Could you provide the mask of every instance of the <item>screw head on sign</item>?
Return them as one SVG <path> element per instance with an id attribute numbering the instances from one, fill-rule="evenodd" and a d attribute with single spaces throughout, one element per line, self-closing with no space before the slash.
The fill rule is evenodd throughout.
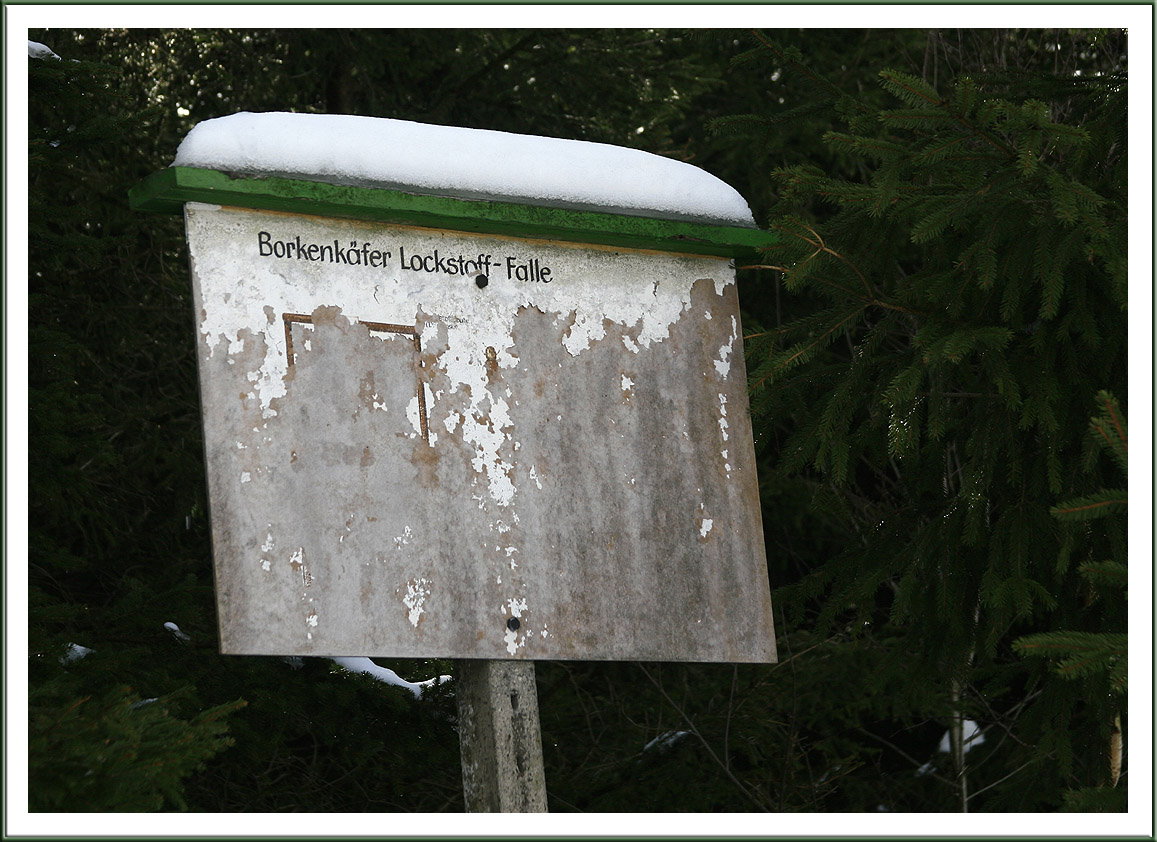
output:
<path id="1" fill-rule="evenodd" d="M 508 618 L 507 625 L 508 629 L 512 631 L 517 631 L 520 627 L 520 623 L 519 619 L 515 617 Z"/>
<path id="2" fill-rule="evenodd" d="M 479 274 L 475 279 L 476 285 L 481 289 L 487 286 L 489 281 L 487 275 L 483 274 Z"/>

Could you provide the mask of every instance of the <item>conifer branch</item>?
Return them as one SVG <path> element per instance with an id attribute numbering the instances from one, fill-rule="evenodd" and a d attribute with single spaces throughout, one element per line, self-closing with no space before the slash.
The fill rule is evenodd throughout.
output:
<path id="1" fill-rule="evenodd" d="M 828 329 L 811 343 L 796 352 L 758 380 L 752 387 L 754 389 L 762 386 L 764 382 L 778 374 L 796 360 L 821 344 L 826 337 L 838 330 L 847 322 L 863 313 L 864 308 L 860 307 Z"/>
<path id="2" fill-rule="evenodd" d="M 923 317 L 928 315 L 926 312 L 882 301 L 878 299 L 872 299 L 867 303 L 881 308 L 903 313 L 909 315 L 919 316 Z"/>
<path id="3" fill-rule="evenodd" d="M 794 325 L 770 330 L 759 331 L 744 335 L 744 342 L 770 336 L 778 336 L 792 332 Z"/>
<path id="4" fill-rule="evenodd" d="M 843 92 L 828 80 L 820 76 L 802 62 L 795 59 L 781 51 L 773 42 L 766 38 L 759 29 L 750 30 L 754 38 L 764 47 L 773 53 L 778 59 L 791 66 L 815 84 L 828 90 L 833 99 L 838 99 Z M 864 111 L 864 106 L 857 102 L 857 110 Z"/>
<path id="5" fill-rule="evenodd" d="M 1117 432 L 1120 441 L 1121 441 L 1126 453 L 1128 452 L 1127 436 L 1117 415 L 1115 403 L 1107 393 L 1102 392 L 1099 396 Z"/>
<path id="6" fill-rule="evenodd" d="M 1071 518 L 1077 520 L 1084 520 L 1102 516 L 1110 511 L 1127 506 L 1127 500 L 1123 492 L 1116 492 L 1122 496 L 1107 497 L 1103 495 L 1081 498 L 1053 507 L 1050 511 L 1054 516 Z"/>
<path id="7" fill-rule="evenodd" d="M 976 136 L 984 140 L 998 149 L 1010 158 L 1016 157 L 1016 150 L 991 137 L 964 116 L 953 111 L 948 106 L 947 101 L 932 97 L 926 93 L 918 90 L 913 86 L 898 78 L 898 74 L 888 71 L 883 71 L 879 74 L 885 82 L 889 82 L 896 88 L 909 91 L 913 95 L 943 109 L 949 116 Z M 905 116 L 911 118 L 910 114 Z"/>
<path id="8" fill-rule="evenodd" d="M 813 275 L 814 280 L 820 283 L 844 293 L 867 303 L 877 303 L 864 296 L 859 294 L 836 283 L 817 275 Z"/>
<path id="9" fill-rule="evenodd" d="M 816 239 L 810 239 L 793 230 L 789 230 L 781 225 L 775 225 L 776 229 L 798 238 L 815 247 L 817 251 L 801 262 L 807 262 L 821 253 L 830 254 L 843 262 L 854 271 L 864 284 L 866 294 L 870 300 L 872 296 L 872 289 L 862 272 L 847 258 L 827 246 L 820 234 L 811 227 L 801 223 L 806 230 Z"/>

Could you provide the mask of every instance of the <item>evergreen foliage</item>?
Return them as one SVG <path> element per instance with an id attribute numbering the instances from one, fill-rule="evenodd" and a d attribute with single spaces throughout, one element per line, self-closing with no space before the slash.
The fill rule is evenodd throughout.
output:
<path id="1" fill-rule="evenodd" d="M 1064 664 L 1081 674 L 1120 656 L 1121 636 L 1057 630 L 1080 629 L 1082 578 L 1057 561 L 1077 551 L 1050 514 L 1050 500 L 1076 494 L 1063 514 L 1072 518 L 1113 511 L 1124 496 L 1095 490 L 1099 472 L 1081 473 L 1084 412 L 1100 387 L 1125 388 L 1126 229 L 1125 75 L 1111 63 L 1089 75 L 1058 74 L 1022 51 L 1023 68 L 999 75 L 964 66 L 951 80 L 934 85 L 926 75 L 884 69 L 877 84 L 893 100 L 881 108 L 853 94 L 840 95 L 800 54 L 761 34 L 769 61 L 785 63 L 811 81 L 833 120 L 823 142 L 860 161 L 862 177 L 846 178 L 803 162 L 774 171 L 779 197 L 769 223 L 784 236 L 760 269 L 778 272 L 785 290 L 816 302 L 796 318 L 769 324 L 752 313 L 745 321 L 753 416 L 766 433 L 758 440 L 772 475 L 806 477 L 813 499 L 846 534 L 846 547 L 774 596 L 793 610 L 792 621 L 879 641 L 880 626 L 899 635 L 895 662 L 915 685 L 940 687 L 939 715 L 949 723 L 982 717 L 1017 740 L 971 784 L 1015 773 L 1027 785 L 1018 799 L 989 799 L 990 809 L 1057 809 L 1064 789 L 1094 783 L 1102 776 L 1095 747 L 1110 716 L 1107 695 L 1095 700 L 1052 690 L 1011 651 L 1012 640 L 1047 641 L 1071 655 Z M 970 800 L 963 753 L 954 746 L 956 788 L 962 809 Z M 1116 606 L 1109 628 L 1123 621 L 1123 606 Z M 1009 36 L 996 33 L 995 45 L 1007 48 Z"/>
<path id="2" fill-rule="evenodd" d="M 62 59 L 29 58 L 30 378 L 29 659 L 33 738 L 30 774 L 33 809 L 66 811 L 175 809 L 248 812 L 457 811 L 463 807 L 452 685 L 424 693 L 422 699 L 308 658 L 300 667 L 270 659 L 218 656 L 190 287 L 181 219 L 130 213 L 127 189 L 171 161 L 181 137 L 198 121 L 243 110 L 337 111 L 606 141 L 691 157 L 686 133 L 673 137 L 668 126 L 690 125 L 693 94 L 716 87 L 726 65 L 690 62 L 679 37 L 642 31 L 286 30 L 108 30 L 30 31 L 29 38 L 49 45 Z M 449 663 L 430 661 L 389 664 L 408 679 L 452 672 Z M 101 744 L 114 733 L 132 757 L 114 764 L 100 760 Z M 185 739 L 162 774 L 150 771 L 164 739 Z M 59 660 L 74 642 L 94 650 L 80 661 Z M 132 708 L 137 697 L 169 699 L 165 720 L 156 704 Z M 176 622 L 191 640 L 182 643 L 163 628 Z M 232 745 L 207 724 L 228 723 Z M 58 738 L 71 746 L 57 762 Z"/>
<path id="3" fill-rule="evenodd" d="M 154 313 L 165 313 L 165 298 L 180 295 L 154 274 L 146 284 L 135 284 L 143 265 L 111 271 L 135 246 L 138 227 L 126 220 L 117 191 L 122 182 L 105 171 L 120 139 L 149 119 L 149 111 L 124 105 L 118 69 L 102 62 L 29 58 L 29 251 L 29 446 L 36 459 L 30 478 L 30 809 L 78 811 L 185 809 L 180 782 L 229 745 L 224 718 L 244 704 L 224 698 L 205 706 L 193 699 L 195 688 L 180 673 L 159 677 L 140 648 L 147 640 L 142 624 L 161 630 L 157 601 L 180 600 L 192 583 L 182 579 L 180 549 L 171 542 L 175 517 L 164 527 L 150 510 L 164 489 L 179 496 L 190 494 L 175 478 L 196 468 L 196 455 L 165 446 L 161 433 L 176 416 L 195 421 L 193 396 L 170 393 L 154 367 L 172 364 L 169 375 L 192 371 L 181 343 L 163 345 L 147 332 Z M 87 664 L 66 658 L 72 643 L 82 639 L 100 648 Z M 117 663 L 104 660 L 105 623 L 126 653 Z M 147 587 L 141 565 L 155 565 L 158 556 L 169 561 Z M 134 687 L 148 687 L 158 701 L 142 703 Z M 157 531 L 151 546 L 141 547 L 138 531 Z M 94 661 L 106 669 L 92 672 Z"/>
<path id="4" fill-rule="evenodd" d="M 1065 680 L 1083 680 L 1090 707 L 1097 709 L 1108 703 L 1111 719 L 1102 725 L 1101 731 L 1109 730 L 1106 751 L 1109 783 L 1098 787 L 1084 787 L 1064 793 L 1066 810 L 1117 811 L 1128 809 L 1124 792 L 1116 790 L 1122 771 L 1122 715 L 1128 687 L 1127 669 L 1128 659 L 1127 634 L 1123 631 L 1087 631 L 1059 630 L 1027 635 L 1015 641 L 1013 647 L 1019 654 L 1054 659 L 1054 674 Z M 1122 481 L 1127 477 L 1127 423 L 1119 404 L 1111 394 L 1101 390 L 1096 398 L 1103 413 L 1090 422 L 1089 438 L 1097 450 L 1106 449 L 1120 470 Z M 1083 526 L 1087 521 L 1118 516 L 1126 505 L 1127 491 L 1121 488 L 1062 502 L 1050 510 L 1059 521 Z M 1087 608 L 1100 601 L 1107 592 L 1120 590 L 1123 598 L 1127 585 L 1127 567 L 1121 560 L 1084 560 L 1077 569 L 1085 584 Z M 1123 628 L 1124 615 L 1120 608 L 1110 605 L 1095 623 L 1103 629 Z"/>
<path id="5" fill-rule="evenodd" d="M 30 700 L 29 773 L 29 809 L 33 811 L 156 811 L 167 805 L 183 810 L 189 808 L 182 794 L 181 780 L 204 766 L 205 761 L 234 742 L 223 735 L 227 727 L 223 717 L 244 705 L 242 701 L 210 708 L 185 721 L 171 716 L 169 706 L 176 694 L 163 698 L 140 699 L 127 687 L 115 687 L 97 700 L 87 696 L 75 699 L 55 692 L 55 683 L 36 688 Z"/>
<path id="6" fill-rule="evenodd" d="M 780 32 L 589 30 L 106 30 L 31 31 L 63 59 L 29 59 L 30 808 L 44 811 L 431 812 L 463 809 L 452 682 L 415 697 L 321 661 L 218 655 L 190 289 L 181 220 L 130 213 L 127 189 L 170 161 L 181 138 L 196 122 L 241 110 L 343 112 L 619 143 L 693 162 L 733 184 L 782 235 L 780 248 L 740 277 L 765 528 L 782 663 L 773 667 L 687 664 L 539 663 L 539 695 L 551 811 L 895 811 L 1121 809 L 1128 795 L 1119 765 L 1125 680 L 1126 552 L 1122 512 L 1125 460 L 1109 440 L 1087 437 L 1089 409 L 1101 389 L 1125 400 L 1125 34 L 1117 32 L 883 30 Z M 389 663 L 413 680 L 452 671 L 443 661 Z M 1055 669 L 1081 649 L 1098 660 L 1067 681 Z M 1033 640 L 1069 648 L 1027 658 L 1013 644 Z M 985 741 L 963 745 L 964 719 L 980 722 Z M 948 729 L 954 751 L 935 750 Z M 70 660 L 71 643 L 94 651 Z"/>

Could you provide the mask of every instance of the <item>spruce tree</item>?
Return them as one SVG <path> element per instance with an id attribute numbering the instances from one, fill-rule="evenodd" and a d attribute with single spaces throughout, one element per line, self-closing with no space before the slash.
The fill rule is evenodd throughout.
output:
<path id="1" fill-rule="evenodd" d="M 1123 811 L 1127 809 L 1126 791 L 1120 784 L 1123 771 L 1123 735 L 1128 685 L 1128 637 L 1123 625 L 1128 576 L 1123 554 L 1104 559 L 1099 552 L 1123 553 L 1123 532 L 1119 521 L 1127 506 L 1127 490 L 1123 488 L 1101 489 L 1091 495 L 1061 502 L 1050 510 L 1055 518 L 1073 527 L 1065 531 L 1059 565 L 1067 568 L 1075 558 L 1085 558 L 1077 566 L 1087 607 L 1086 621 L 1080 628 L 1037 633 L 1017 639 L 1012 647 L 1022 655 L 1050 659 L 1056 678 L 1082 683 L 1086 705 L 1107 715 L 1096 730 L 1105 738 L 1103 776 L 1092 784 L 1064 792 L 1064 809 L 1076 811 Z M 1127 477 L 1128 443 L 1126 420 L 1117 400 L 1103 390 L 1096 396 L 1101 413 L 1090 421 L 1090 455 L 1107 449 L 1123 480 Z M 1102 536 L 1093 535 L 1089 521 L 1107 522 L 1109 527 Z"/>
<path id="2" fill-rule="evenodd" d="M 140 179 L 170 163 L 181 138 L 196 122 L 239 111 L 329 110 L 613 142 L 687 155 L 686 137 L 670 138 L 667 123 L 692 121 L 691 97 L 721 75 L 718 65 L 698 67 L 675 42 L 644 31 L 119 30 L 35 31 L 29 37 L 51 46 L 63 59 L 30 60 L 30 489 L 30 772 L 39 810 L 172 810 L 273 812 L 460 811 L 462 794 L 452 684 L 413 698 L 411 694 L 338 669 L 327 660 L 219 656 L 217 647 L 190 281 L 181 218 L 131 213 L 126 194 Z M 419 679 L 452 671 L 445 662 L 391 662 L 405 677 Z M 122 748 L 117 765 L 101 765 L 105 738 Z M 563 797 L 584 783 L 553 774 Z M 179 641 L 162 626 L 171 620 L 191 639 Z M 586 730 L 558 741 L 582 749 Z M 226 721 L 231 747 L 215 728 Z"/>
<path id="3" fill-rule="evenodd" d="M 960 809 L 962 788 L 951 757 L 966 761 L 971 810 L 1063 807 L 1066 793 L 1107 784 L 1120 694 L 1102 692 L 1109 672 L 1063 681 L 1053 659 L 1020 655 L 1011 642 L 1036 633 L 1121 632 L 1125 592 L 1080 573 L 1125 557 L 1118 516 L 1067 526 L 1048 507 L 1119 485 L 1112 462 L 1097 462 L 1084 434 L 1094 393 L 1105 388 L 1125 400 L 1123 317 L 1103 289 L 1126 198 L 1122 88 L 1113 89 L 1123 35 L 1090 33 L 887 30 L 758 33 L 743 56 L 746 34 L 603 31 L 102 30 L 32 32 L 64 58 L 30 60 L 30 700 L 37 807 L 49 810 L 180 808 L 228 812 L 460 811 L 461 790 L 452 683 L 419 699 L 316 659 L 221 657 L 217 651 L 187 264 L 180 219 L 130 213 L 126 190 L 170 161 L 181 137 L 198 121 L 242 110 L 334 110 L 633 145 L 694 162 L 739 188 L 763 223 L 776 197 L 775 220 L 825 248 L 787 292 L 772 268 L 740 272 L 745 329 L 795 343 L 804 316 L 847 304 L 813 329 L 813 341 L 850 312 L 845 333 L 764 384 L 755 403 L 765 530 L 780 634 L 779 666 L 590 663 L 540 664 L 539 685 L 551 810 L 847 811 Z M 890 65 L 949 97 L 968 73 L 985 102 L 1039 100 L 1054 109 L 1051 123 L 1088 136 L 1041 147 L 1034 172 L 996 183 L 927 242 L 910 241 L 920 210 L 905 200 L 946 182 L 943 202 L 967 194 L 967 157 L 951 158 L 945 175 L 917 155 L 922 129 L 885 129 L 880 112 L 938 110 L 907 105 L 874 76 Z M 1053 229 L 1088 230 L 1082 215 L 1110 226 L 1091 245 L 1094 261 L 1058 255 L 1062 283 L 1055 315 L 1042 319 L 1032 236 L 1063 245 Z M 806 456 L 790 474 L 784 442 L 832 409 L 828 390 L 850 376 L 854 348 L 863 348 L 845 436 L 836 418 L 819 467 Z M 891 166 L 899 201 L 875 207 L 766 179 L 767 169 L 807 164 L 836 183 L 874 189 Z M 989 300 L 964 283 L 956 315 L 933 311 L 935 269 L 980 277 L 995 252 Z M 926 368 L 913 398 L 881 396 L 926 350 L 915 343 L 977 330 Z M 977 545 L 953 546 L 951 530 L 970 512 L 961 480 L 978 481 L 992 466 Z M 973 421 L 1002 422 L 1020 462 L 984 461 L 984 435 L 969 436 Z M 968 667 L 954 598 L 977 594 L 986 587 L 973 636 L 983 644 Z M 909 146 L 912 164 L 875 158 L 825 131 Z M 980 385 L 1006 367 L 1029 422 Z M 970 220 L 995 218 L 992 239 L 955 270 L 953 254 L 967 251 Z M 996 179 L 1009 169 L 992 145 L 974 135 L 963 147 Z M 751 133 L 705 135 L 701 120 L 756 109 L 732 128 Z M 448 671 L 447 664 L 401 661 L 389 665 L 415 680 Z M 792 233 L 767 264 L 790 268 L 802 242 Z M 1045 543 L 1018 544 L 1011 528 L 1027 518 Z M 965 743 L 965 718 L 980 722 L 985 743 Z M 1060 463 L 1061 491 L 1048 490 L 1049 452 Z M 939 440 L 928 422 L 937 397 L 946 420 Z M 849 443 L 842 483 L 835 483 L 841 434 Z M 934 752 L 953 722 L 958 752 Z M 876 288 L 878 302 L 863 307 L 864 287 L 853 266 Z M 1023 268 L 1028 298 L 1005 293 Z M 125 751 L 100 765 L 105 738 Z M 178 641 L 161 624 L 174 620 L 191 639 Z M 748 362 L 753 374 L 770 349 L 767 341 Z M 997 198 L 1021 215 L 1002 220 Z M 929 631 L 958 643 L 941 651 Z M 1054 200 L 1073 223 L 1045 210 Z M 932 611 L 954 618 L 945 631 Z"/>
<path id="4" fill-rule="evenodd" d="M 809 303 L 806 312 L 778 323 L 757 312 L 744 314 L 752 407 L 770 483 L 802 478 L 815 506 L 845 537 L 845 545 L 774 595 L 792 610 L 791 624 L 890 654 L 883 672 L 860 689 L 874 694 L 898 679 L 914 704 L 907 717 L 932 717 L 949 731 L 951 752 L 940 809 L 1035 810 L 1061 807 L 1063 791 L 1101 780 L 1103 747 L 1115 703 L 1048 682 L 1038 663 L 1018 657 L 1011 643 L 1025 634 L 1079 628 L 1087 589 L 1078 571 L 1056 560 L 1073 551 L 1049 511 L 1054 499 L 1094 493 L 1100 476 L 1079 471 L 1088 408 L 1099 390 L 1125 391 L 1126 207 L 1125 73 L 1119 63 L 1122 33 L 1076 33 L 1068 46 L 1096 55 L 1089 73 L 1058 72 L 1033 33 L 996 32 L 991 43 L 1017 59 L 961 69 L 947 78 L 883 68 L 876 79 L 888 102 L 838 89 L 799 49 L 759 33 L 754 58 L 807 81 L 815 91 L 809 119 L 823 106 L 831 121 L 823 142 L 860 174 L 848 178 L 806 163 L 780 168 L 772 175 L 779 197 L 768 222 L 783 238 L 755 272 Z M 983 766 L 971 763 L 963 732 L 966 719 L 984 724 Z M 742 129 L 761 120 L 752 117 L 719 123 L 719 129 Z M 1110 629 L 1123 622 L 1123 606 L 1116 606 Z"/>
<path id="5" fill-rule="evenodd" d="M 107 166 L 119 141 L 148 115 L 120 103 L 120 71 L 107 63 L 74 60 L 33 48 L 30 42 L 29 73 L 29 444 L 35 459 L 29 474 L 29 811 L 88 811 L 185 809 L 181 782 L 232 743 L 225 733 L 226 716 L 244 705 L 239 699 L 206 705 L 183 676 L 156 680 L 158 653 L 141 652 L 148 638 L 140 622 L 164 607 L 154 604 L 141 613 L 132 602 L 143 590 L 131 570 L 143 560 L 131 547 L 137 530 L 149 531 L 151 486 L 173 469 L 169 458 L 138 448 L 142 437 L 131 432 L 171 412 L 172 403 L 153 402 L 154 416 L 141 408 L 138 381 L 155 377 L 150 365 L 134 358 L 134 332 L 149 325 L 150 290 L 125 295 L 124 278 L 107 271 L 134 241 L 123 224 Z M 179 565 L 171 556 L 162 576 L 178 573 Z M 164 645 L 161 620 L 149 624 Z M 162 692 L 141 699 L 141 690 Z M 179 577 L 169 592 L 179 592 Z"/>

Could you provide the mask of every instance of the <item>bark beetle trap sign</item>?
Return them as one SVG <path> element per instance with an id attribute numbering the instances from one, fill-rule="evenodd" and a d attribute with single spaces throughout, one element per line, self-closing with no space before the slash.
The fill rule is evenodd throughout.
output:
<path id="1" fill-rule="evenodd" d="M 531 236 L 459 222 L 413 225 L 414 217 L 286 212 L 299 206 L 211 203 L 218 193 L 168 193 L 183 206 L 191 261 L 221 642 L 224 654 L 769 662 L 776 657 L 734 270 L 725 249 L 683 235 L 670 251 L 652 236 L 622 245 L 636 221 L 612 236 Z"/>

